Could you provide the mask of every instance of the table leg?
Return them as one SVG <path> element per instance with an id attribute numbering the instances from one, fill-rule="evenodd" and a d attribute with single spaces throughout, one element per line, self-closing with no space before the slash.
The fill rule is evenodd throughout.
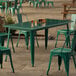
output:
<path id="1" fill-rule="evenodd" d="M 34 66 L 34 31 L 31 31 L 30 34 L 30 40 L 31 52 L 31 62 L 33 68 Z"/>
<path id="2" fill-rule="evenodd" d="M 47 49 L 48 39 L 48 29 L 45 29 L 45 49 Z"/>
<path id="3" fill-rule="evenodd" d="M 7 2 L 5 2 L 5 14 L 7 14 Z"/>

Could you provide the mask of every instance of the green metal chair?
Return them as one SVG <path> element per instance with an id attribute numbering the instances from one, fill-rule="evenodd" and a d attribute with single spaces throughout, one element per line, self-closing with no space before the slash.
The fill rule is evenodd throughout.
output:
<path id="1" fill-rule="evenodd" d="M 18 39 L 17 42 L 16 47 L 18 47 L 20 36 L 22 34 L 24 34 L 25 38 L 25 42 L 27 46 L 27 50 L 28 49 L 29 39 L 29 32 L 23 31 L 21 30 L 19 33 Z M 22 14 L 17 14 L 18 22 L 21 23 L 22 23 Z M 39 47 L 38 41 L 36 36 L 37 46 Z M 27 22 L 27 26 L 28 25 L 30 24 L 31 26 L 31 22 Z"/>
<path id="2" fill-rule="evenodd" d="M 15 5 L 8 8 L 9 11 L 11 11 L 13 17 L 14 13 L 15 15 L 15 11 L 16 9 L 18 14 L 19 12 L 19 11 L 22 6 L 22 1 L 24 0 L 20 0 L 19 6 L 17 3 L 18 3 L 18 0 L 15 0 Z"/>
<path id="3" fill-rule="evenodd" d="M 73 59 L 75 67 L 76 69 L 76 63 L 74 55 L 76 55 L 76 41 L 75 43 L 76 39 L 76 32 L 72 41 L 72 48 L 64 48 L 65 43 L 66 43 L 66 39 L 64 44 L 62 48 L 56 48 L 51 50 L 50 53 L 49 65 L 48 66 L 47 74 L 48 76 L 48 72 L 49 72 L 52 59 L 53 56 L 58 56 L 58 68 L 60 71 L 61 62 L 62 64 L 62 58 L 64 61 L 65 68 L 67 75 L 68 76 L 69 76 L 69 62 L 71 55 L 73 58 Z M 68 37 L 70 35 L 67 35 L 67 39 Z"/>
<path id="4" fill-rule="evenodd" d="M 7 37 L 8 37 L 8 33 L 0 33 L 0 46 L 4 46 L 4 42 Z M 15 53 L 15 48 L 14 50 L 13 42 L 11 34 L 10 33 L 10 37 L 12 45 L 13 52 Z M 7 56 L 6 54 L 5 61 L 7 61 Z M 8 48 L 9 43 L 8 41 L 7 46 Z"/>
<path id="5" fill-rule="evenodd" d="M 39 4 L 39 9 L 41 7 L 42 1 L 36 0 L 35 1 L 35 6 L 33 7 L 37 7 Z"/>
<path id="6" fill-rule="evenodd" d="M 11 51 L 10 49 L 2 46 L 0 46 L 0 59 L 1 69 L 4 67 L 2 66 L 3 60 L 3 55 L 5 54 L 9 56 L 10 60 L 11 67 L 12 69 L 13 74 L 14 73 L 14 69 L 12 60 Z"/>
<path id="7" fill-rule="evenodd" d="M 11 54 L 11 50 L 8 48 L 4 47 L 4 41 L 7 37 L 8 34 L 6 33 L 0 33 L 0 61 L 1 67 L 2 69 L 3 57 L 4 53 L 5 54 L 9 56 L 11 65 L 12 70 L 14 73 L 14 67 L 13 66 Z M 13 42 L 11 38 L 12 44 L 13 47 Z M 15 52 L 14 50 L 12 51 Z M 12 48 L 14 49 L 14 47 Z M 7 45 L 8 47 L 8 44 Z"/>
<path id="8" fill-rule="evenodd" d="M 46 5 L 47 1 L 45 0 L 41 0 L 41 6 L 43 2 L 44 3 L 44 7 L 46 7 Z"/>
<path id="9" fill-rule="evenodd" d="M 75 25 L 76 18 L 76 14 L 72 14 L 71 16 L 71 20 L 74 22 L 71 22 L 71 23 L 70 33 L 73 33 L 74 28 L 76 28 L 74 25 Z M 63 30 L 58 30 L 57 32 L 57 36 L 56 40 L 55 47 L 57 46 L 58 37 L 60 34 L 64 34 L 66 39 L 67 35 L 67 30 L 65 29 L 61 29 Z M 66 43 L 67 48 L 69 43 L 70 44 L 70 40 L 68 38 L 67 41 L 68 43 Z"/>
<path id="10" fill-rule="evenodd" d="M 8 37 L 8 33 L 3 32 L 5 33 L 0 33 L 0 46 L 4 46 L 4 42 L 7 37 Z M 10 33 L 10 37 L 12 45 L 13 52 L 15 53 L 15 50 L 13 44 L 12 35 Z M 7 46 L 8 48 L 8 43 Z"/>
<path id="11" fill-rule="evenodd" d="M 46 3 L 48 8 L 49 6 L 50 3 L 53 8 L 54 6 L 54 2 L 52 1 L 47 1 Z"/>
<path id="12" fill-rule="evenodd" d="M 32 3 L 34 8 L 35 4 L 35 1 L 33 0 L 29 0 L 29 5 L 30 7 Z"/>
<path id="13" fill-rule="evenodd" d="M 3 11 L 5 7 L 5 5 L 4 7 L 1 1 L 0 4 L 1 13 L 3 13 Z"/>

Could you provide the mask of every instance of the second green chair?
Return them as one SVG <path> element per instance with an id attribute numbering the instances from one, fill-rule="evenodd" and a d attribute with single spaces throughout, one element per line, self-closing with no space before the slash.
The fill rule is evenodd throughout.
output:
<path id="1" fill-rule="evenodd" d="M 8 8 L 9 12 L 11 11 L 13 17 L 14 13 L 15 15 L 15 11 L 16 9 L 18 14 L 19 12 L 19 11 L 22 6 L 22 1 L 24 0 L 20 0 L 19 5 L 18 4 L 18 0 L 15 0 L 15 2 L 14 6 L 12 6 Z"/>
<path id="2" fill-rule="evenodd" d="M 8 55 L 10 59 L 11 69 L 12 67 L 12 72 L 14 72 L 13 62 L 12 61 L 11 50 L 8 48 L 1 46 L 0 47 L 0 59 L 1 69 L 4 67 L 2 66 L 3 60 L 3 55 Z"/>
<path id="3" fill-rule="evenodd" d="M 61 62 L 62 64 L 62 58 L 64 60 L 65 70 L 67 74 L 67 76 L 69 76 L 69 62 L 72 55 L 75 67 L 76 69 L 76 63 L 74 54 L 75 56 L 76 54 L 76 41 L 75 43 L 76 39 L 76 36 L 74 35 L 72 42 L 72 48 L 64 48 L 65 42 L 63 46 L 64 47 L 58 48 L 57 48 L 50 50 L 50 55 L 48 68 L 47 72 L 47 76 L 50 69 L 52 58 L 54 56 L 58 56 L 58 68 L 60 71 Z M 69 35 L 68 34 L 66 38 L 68 38 Z M 66 40 L 65 41 L 66 43 Z"/>
<path id="4" fill-rule="evenodd" d="M 19 34 L 17 42 L 16 47 L 18 47 L 20 36 L 22 34 L 24 34 L 25 38 L 25 42 L 27 46 L 27 50 L 28 49 L 29 39 L 29 32 L 25 31 L 21 31 L 23 30 L 19 31 Z M 22 14 L 17 14 L 18 22 L 21 23 L 22 23 Z M 36 36 L 37 46 L 39 47 L 38 41 Z M 28 25 L 30 24 L 31 26 L 31 22 L 27 22 L 27 26 Z"/>
<path id="5" fill-rule="evenodd" d="M 74 33 L 73 32 L 76 27 L 75 28 L 76 18 L 76 14 L 72 14 L 71 17 L 71 21 L 74 21 L 72 22 L 71 23 L 71 27 L 69 31 L 70 33 Z M 61 29 L 63 30 L 58 30 L 57 32 L 57 36 L 56 40 L 55 47 L 57 46 L 58 36 L 61 34 L 65 35 L 65 39 L 67 36 L 67 29 Z M 66 42 L 68 42 L 68 43 L 66 43 L 66 44 L 67 48 L 69 43 L 70 44 L 70 40 L 68 38 Z"/>
<path id="6" fill-rule="evenodd" d="M 3 13 L 3 11 L 5 7 L 5 5 L 4 7 L 1 1 L 0 4 L 1 13 Z"/>

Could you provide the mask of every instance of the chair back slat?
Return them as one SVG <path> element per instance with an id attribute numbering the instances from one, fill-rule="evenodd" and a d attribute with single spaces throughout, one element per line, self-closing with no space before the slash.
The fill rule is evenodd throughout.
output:
<path id="1" fill-rule="evenodd" d="M 22 7 L 22 1 L 24 0 L 20 0 L 20 7 Z"/>
<path id="2" fill-rule="evenodd" d="M 22 23 L 22 14 L 18 14 L 17 13 L 18 23 Z"/>
<path id="3" fill-rule="evenodd" d="M 76 32 L 75 30 L 74 35 L 72 41 L 72 50 L 76 52 Z"/>
<path id="4" fill-rule="evenodd" d="M 15 6 L 13 7 L 17 8 L 17 6 L 18 0 L 15 0 Z"/>

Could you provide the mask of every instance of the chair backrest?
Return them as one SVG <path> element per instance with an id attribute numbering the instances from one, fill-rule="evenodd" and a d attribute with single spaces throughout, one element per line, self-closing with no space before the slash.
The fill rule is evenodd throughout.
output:
<path id="1" fill-rule="evenodd" d="M 17 14 L 18 23 L 22 23 L 22 14 Z M 31 21 L 29 21 L 27 22 L 22 24 L 26 26 L 28 25 L 29 28 L 31 24 Z M 25 27 L 24 26 L 24 28 L 25 28 Z"/>
<path id="2" fill-rule="evenodd" d="M 74 22 L 71 22 L 71 26 L 70 30 L 72 30 L 76 29 L 76 14 L 72 14 L 71 16 L 71 20 Z"/>
<path id="3" fill-rule="evenodd" d="M 14 7 L 17 8 L 17 6 L 18 0 L 15 0 L 15 4 Z"/>
<path id="4" fill-rule="evenodd" d="M 0 0 L 0 6 L 2 6 L 2 0 Z"/>
<path id="5" fill-rule="evenodd" d="M 24 0 L 20 0 L 20 7 L 22 7 L 22 1 Z"/>
<path id="6" fill-rule="evenodd" d="M 18 14 L 17 13 L 18 23 L 22 23 L 22 14 Z"/>
<path id="7" fill-rule="evenodd" d="M 75 30 L 74 35 L 72 41 L 72 46 L 71 44 L 72 50 L 76 52 L 76 32 Z"/>

